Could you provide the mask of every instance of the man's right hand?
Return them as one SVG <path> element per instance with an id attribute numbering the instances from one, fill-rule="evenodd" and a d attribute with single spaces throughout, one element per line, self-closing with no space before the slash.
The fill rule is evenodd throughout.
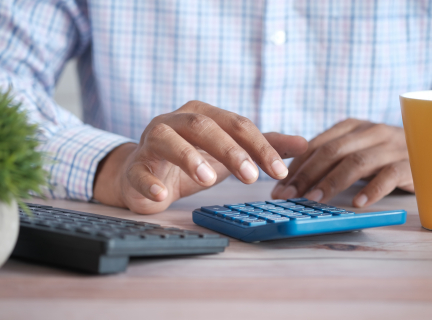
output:
<path id="1" fill-rule="evenodd" d="M 223 180 L 231 173 L 246 184 L 254 183 L 258 177 L 258 170 L 254 161 L 270 176 L 279 180 L 287 177 L 288 171 L 282 159 L 299 155 L 307 150 L 307 141 L 301 137 L 285 135 L 273 132 L 262 134 L 254 124 L 246 118 L 225 110 L 197 101 L 190 101 L 174 112 L 155 117 L 145 129 L 138 145 L 131 143 L 123 145 L 113 150 L 99 165 L 94 187 L 94 198 L 102 203 L 115 206 L 126 207 L 135 212 L 145 214 L 160 212 L 167 208 L 174 201 L 209 187 Z"/>

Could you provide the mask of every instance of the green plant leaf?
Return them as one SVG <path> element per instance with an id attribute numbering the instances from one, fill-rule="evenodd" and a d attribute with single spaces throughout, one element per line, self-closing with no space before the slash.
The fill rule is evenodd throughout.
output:
<path id="1" fill-rule="evenodd" d="M 21 199 L 30 197 L 30 192 L 41 196 L 41 186 L 46 185 L 46 180 L 47 174 L 43 169 L 43 154 L 35 150 L 39 143 L 36 137 L 38 130 L 36 125 L 28 123 L 26 112 L 20 111 L 20 104 L 14 102 L 9 89 L 7 92 L 0 92 L 0 197 L 0 201 L 10 204 L 14 198 L 25 212 L 30 212 Z"/>

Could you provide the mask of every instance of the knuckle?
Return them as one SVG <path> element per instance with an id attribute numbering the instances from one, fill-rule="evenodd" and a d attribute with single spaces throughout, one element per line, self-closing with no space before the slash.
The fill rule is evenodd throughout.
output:
<path id="1" fill-rule="evenodd" d="M 370 128 L 371 134 L 371 136 L 374 136 L 379 135 L 380 137 L 389 138 L 393 138 L 392 130 L 388 130 L 390 129 L 390 127 L 382 123 L 377 123 L 379 124 L 372 124 L 374 125 Z"/>
<path id="2" fill-rule="evenodd" d="M 324 183 L 328 190 L 332 193 L 339 187 L 340 187 L 340 184 L 338 180 L 335 176 L 329 176 L 325 179 Z"/>
<path id="3" fill-rule="evenodd" d="M 319 155 L 324 158 L 328 158 L 332 159 L 333 158 L 337 158 L 339 154 L 340 150 L 340 146 L 338 142 L 337 141 L 333 141 L 333 142 L 325 144 L 326 145 L 321 146 L 318 150 Z"/>
<path id="4" fill-rule="evenodd" d="M 312 180 L 310 176 L 305 172 L 303 171 L 301 171 L 297 173 L 295 178 L 292 182 L 291 184 L 295 185 L 299 191 L 302 191 L 309 186 L 311 186 L 312 182 Z"/>
<path id="5" fill-rule="evenodd" d="M 400 175 L 400 170 L 399 166 L 395 163 L 392 163 L 386 167 L 386 175 L 393 179 L 397 179 Z"/>
<path id="6" fill-rule="evenodd" d="M 386 126 L 388 125 L 381 123 L 377 123 L 379 124 L 374 124 L 374 128 L 379 132 L 385 132 L 389 131 L 389 126 Z"/>
<path id="7" fill-rule="evenodd" d="M 375 197 L 380 195 L 384 193 L 384 187 L 381 183 L 377 182 L 376 182 L 369 186 L 368 191 L 368 195 L 371 197 Z"/>
<path id="8" fill-rule="evenodd" d="M 353 118 L 348 118 L 336 124 L 338 126 L 344 126 L 348 125 L 350 126 L 358 124 L 360 121 L 360 120 Z"/>
<path id="9" fill-rule="evenodd" d="M 350 164 L 351 165 L 356 167 L 361 168 L 365 167 L 367 163 L 367 160 L 363 154 L 361 153 L 355 152 L 357 153 L 353 153 L 347 156 L 347 160 Z"/>
<path id="10" fill-rule="evenodd" d="M 237 159 L 242 152 L 242 151 L 239 146 L 233 145 L 229 145 L 231 146 L 227 146 L 226 148 L 223 152 L 223 157 L 231 160 L 233 159 Z"/>
<path id="11" fill-rule="evenodd" d="M 186 146 L 181 149 L 179 153 L 179 159 L 181 163 L 189 162 L 195 157 L 196 153 L 196 149 L 195 149 L 192 147 Z"/>
<path id="12" fill-rule="evenodd" d="M 253 123 L 247 118 L 239 115 L 235 115 L 232 120 L 232 127 L 237 131 L 249 131 L 253 125 Z"/>
<path id="13" fill-rule="evenodd" d="M 274 149 L 270 144 L 265 143 L 258 147 L 258 154 L 261 158 L 269 156 L 274 157 L 275 154 L 276 156 L 276 153 Z"/>
<path id="14" fill-rule="evenodd" d="M 201 105 L 201 102 L 197 100 L 192 100 L 187 102 L 179 109 L 186 110 L 194 110 L 200 103 Z"/>
<path id="15" fill-rule="evenodd" d="M 212 120 L 206 116 L 199 114 L 193 113 L 191 113 L 186 115 L 186 124 L 192 131 L 196 131 L 201 132 L 205 129 L 212 125 L 213 120 Z"/>
<path id="16" fill-rule="evenodd" d="M 170 132 L 170 127 L 162 123 L 159 123 L 150 128 L 150 129 L 146 135 L 146 139 L 148 142 L 152 142 L 157 141 L 165 135 L 166 135 L 169 130 Z"/>

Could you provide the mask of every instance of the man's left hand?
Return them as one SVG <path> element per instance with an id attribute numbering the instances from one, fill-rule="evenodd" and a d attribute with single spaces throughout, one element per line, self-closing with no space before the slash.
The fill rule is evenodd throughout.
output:
<path id="1" fill-rule="evenodd" d="M 353 119 L 349 119 L 339 123 L 310 141 L 308 152 L 294 159 L 289 167 L 289 176 L 278 183 L 272 193 L 272 198 L 290 198 L 303 196 L 311 200 L 322 202 L 326 202 L 342 191 L 346 189 L 361 178 L 370 181 L 353 199 L 353 205 L 357 207 L 367 206 L 378 201 L 397 187 L 410 192 L 414 192 L 413 182 L 409 164 L 407 148 L 403 128 Z"/>

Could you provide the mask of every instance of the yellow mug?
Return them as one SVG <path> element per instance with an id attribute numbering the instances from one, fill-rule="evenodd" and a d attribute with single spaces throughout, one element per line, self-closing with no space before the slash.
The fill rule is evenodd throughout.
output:
<path id="1" fill-rule="evenodd" d="M 408 150 L 411 169 L 420 219 L 422 226 L 428 230 L 432 230 L 432 91 L 421 91 L 417 92 L 411 92 L 400 95 L 400 99 L 404 129 Z"/>

